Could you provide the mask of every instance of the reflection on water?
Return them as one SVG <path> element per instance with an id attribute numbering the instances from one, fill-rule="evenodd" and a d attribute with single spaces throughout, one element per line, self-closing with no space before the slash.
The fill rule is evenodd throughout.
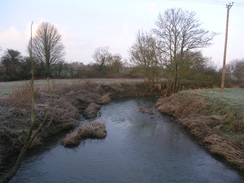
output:
<path id="1" fill-rule="evenodd" d="M 78 147 L 70 149 L 64 147 L 60 145 L 59 140 L 54 139 L 49 143 L 39 149 L 29 153 L 16 176 L 10 183 L 22 182 L 23 183 L 42 183 L 46 182 L 51 183 L 91 183 L 102 182 L 107 183 L 111 182 L 122 183 L 132 182 L 145 183 L 157 182 L 168 183 L 179 182 L 184 183 L 216 183 L 233 182 L 240 183 L 244 181 L 244 177 L 232 170 L 213 158 L 191 140 L 177 124 L 170 117 L 165 116 L 154 110 L 153 102 L 148 99 L 127 99 L 113 102 L 105 106 L 101 110 L 101 116 L 96 119 L 105 123 L 108 134 L 106 138 L 102 140 L 87 140 L 81 143 Z M 154 111 L 154 115 L 144 114 L 139 111 L 139 107 L 148 107 Z"/>

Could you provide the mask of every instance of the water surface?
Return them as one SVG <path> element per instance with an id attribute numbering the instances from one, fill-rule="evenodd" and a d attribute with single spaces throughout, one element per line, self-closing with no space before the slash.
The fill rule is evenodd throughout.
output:
<path id="1" fill-rule="evenodd" d="M 173 183 L 177 182 L 184 183 L 239 183 L 244 182 L 244 177 L 212 157 L 204 150 L 196 144 L 172 118 L 161 114 L 154 109 L 154 103 L 149 99 L 125 99 L 116 101 L 102 107 L 101 115 L 96 119 L 105 123 L 108 134 L 106 138 L 102 140 L 89 140 L 83 141 L 77 148 L 65 148 L 61 146 L 59 140 L 54 138 L 48 143 L 29 153 L 22 165 L 16 176 L 12 179 L 11 183 L 46 183 L 111 183 L 127 183 L 131 182 L 140 183 Z M 142 107 L 155 110 L 153 115 L 141 113 L 139 109 Z"/>

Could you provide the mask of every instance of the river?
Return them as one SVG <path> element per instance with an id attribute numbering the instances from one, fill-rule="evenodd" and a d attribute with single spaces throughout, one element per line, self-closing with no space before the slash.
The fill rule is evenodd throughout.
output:
<path id="1" fill-rule="evenodd" d="M 10 182 L 13 183 L 131 183 L 173 183 L 177 182 L 184 183 L 244 183 L 244 176 L 231 169 L 221 162 L 211 156 L 190 137 L 177 123 L 173 118 L 162 114 L 154 109 L 155 102 L 150 98 L 139 98 L 137 99 L 125 99 L 113 101 L 109 104 L 102 107 L 100 114 L 96 119 L 106 124 L 107 138 L 100 140 L 91 139 L 83 141 L 78 147 L 72 148 L 66 148 L 61 145 L 58 138 L 52 137 L 48 142 L 29 152 L 17 174 Z M 140 112 L 140 108 L 147 108 L 153 110 L 153 114 L 149 114 Z"/>

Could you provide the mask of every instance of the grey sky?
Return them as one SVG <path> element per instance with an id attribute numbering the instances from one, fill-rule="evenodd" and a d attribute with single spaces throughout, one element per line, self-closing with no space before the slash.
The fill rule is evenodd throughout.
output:
<path id="1" fill-rule="evenodd" d="M 0 0 L 1 13 L 0 30 L 0 47 L 4 50 L 8 48 L 19 50 L 23 55 L 27 55 L 26 48 L 30 35 L 30 23 L 34 20 L 34 30 L 43 21 L 47 21 L 55 25 L 62 35 L 62 39 L 65 47 L 67 62 L 78 61 L 86 63 L 93 62 L 92 54 L 97 47 L 105 46 L 109 46 L 111 53 L 117 53 L 121 54 L 123 58 L 128 58 L 128 50 L 134 42 L 138 30 L 143 30 L 148 31 L 155 27 L 155 22 L 159 13 L 163 13 L 167 8 L 181 8 L 184 10 L 195 11 L 204 29 L 220 33 L 214 40 L 214 44 L 208 48 L 202 50 L 204 56 L 211 57 L 215 65 L 221 66 L 223 58 L 224 41 L 226 17 L 226 5 L 229 1 L 217 0 L 200 0 L 196 1 L 192 0 L 115 0 L 54 0 Z M 230 11 L 230 17 L 229 36 L 227 58 L 227 63 L 231 60 L 244 58 L 244 3 L 239 0 L 234 2 L 234 4 Z"/>

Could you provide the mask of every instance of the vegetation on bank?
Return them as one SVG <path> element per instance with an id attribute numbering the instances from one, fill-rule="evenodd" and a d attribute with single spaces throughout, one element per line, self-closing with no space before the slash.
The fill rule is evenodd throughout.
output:
<path id="1" fill-rule="evenodd" d="M 212 89 L 194 90 L 182 91 L 169 97 L 159 99 L 156 105 L 158 110 L 165 113 L 175 116 L 181 124 L 185 126 L 194 137 L 196 137 L 198 142 L 203 145 L 213 154 L 215 154 L 223 158 L 234 167 L 244 171 L 244 88 L 227 88 L 224 93 L 220 93 L 220 89 Z"/>
<path id="2" fill-rule="evenodd" d="M 243 110 L 244 88 L 234 88 L 230 89 L 226 89 L 224 94 L 218 89 L 192 90 L 184 91 L 159 99 L 157 103 L 157 110 L 177 117 L 182 124 L 187 127 L 192 134 L 198 138 L 198 142 L 207 147 L 211 153 L 219 155 L 225 159 L 237 168 L 244 171 L 244 119 Z M 110 81 L 106 82 L 91 82 L 86 80 L 86 82 L 77 81 L 72 84 L 61 84 L 51 83 L 49 92 L 46 87 L 37 87 L 35 90 L 35 109 L 37 121 L 34 132 L 46 114 L 44 125 L 42 129 L 33 143 L 33 147 L 44 141 L 47 136 L 57 133 L 63 130 L 73 128 L 77 123 L 80 113 L 89 119 L 95 117 L 101 105 L 110 101 L 110 99 L 126 97 L 130 97 L 150 95 L 160 95 L 167 91 L 163 86 L 156 90 L 152 90 L 152 87 L 146 83 L 134 81 L 129 83 L 113 82 Z M 28 84 L 20 89 L 5 97 L 0 99 L 0 137 L 3 141 L 0 141 L 0 168 L 4 168 L 4 160 L 10 155 L 18 153 L 22 147 L 24 138 L 30 122 L 31 94 Z M 71 138 L 76 137 L 79 141 L 83 136 L 75 132 L 67 136 L 68 140 L 75 141 Z"/>
<path id="3" fill-rule="evenodd" d="M 46 137 L 64 130 L 72 128 L 76 125 L 80 114 L 87 118 L 91 118 L 95 117 L 100 106 L 111 99 L 117 98 L 128 97 L 143 96 L 153 94 L 146 84 L 141 82 L 121 83 L 95 83 L 89 81 L 85 82 L 80 82 L 69 85 L 64 85 L 50 84 L 50 91 L 40 88 L 35 89 L 35 107 L 36 123 L 34 127 L 34 132 L 42 121 L 43 125 L 41 130 L 38 134 L 32 145 L 35 146 L 44 141 Z M 30 123 L 31 99 L 31 92 L 28 85 L 14 92 L 8 96 L 0 99 L 0 168 L 4 168 L 4 159 L 19 152 L 22 146 Z"/>
<path id="4" fill-rule="evenodd" d="M 130 83 L 136 83 L 144 81 L 142 80 L 144 79 L 139 79 L 119 78 L 94 78 L 92 79 L 48 79 L 50 80 L 50 84 L 54 86 L 54 85 L 65 86 L 70 86 L 79 84 L 84 83 L 90 81 L 94 83 L 106 84 L 117 83 L 123 83 L 121 82 Z M 9 95 L 15 91 L 17 91 L 20 89 L 24 88 L 29 84 L 29 80 L 25 80 L 23 81 L 18 81 L 4 82 L 0 82 L 0 97 L 8 96 Z M 45 79 L 41 79 L 39 80 L 35 80 L 35 87 L 40 89 L 44 89 L 47 88 L 47 82 Z"/>
<path id="5" fill-rule="evenodd" d="M 96 49 L 93 55 L 95 63 L 90 63 L 86 65 L 81 62 L 65 63 L 64 56 L 65 50 L 59 33 L 56 27 L 48 22 L 41 23 L 38 27 L 35 36 L 32 38 L 32 23 L 31 27 L 31 38 L 27 48 L 30 55 L 24 57 L 18 50 L 6 49 L 0 59 L 0 81 L 32 80 L 29 85 L 26 81 L 24 86 L 15 91 L 9 87 L 0 87 L 0 169 L 2 165 L 2 160 L 13 153 L 20 153 L 12 172 L 2 182 L 8 182 L 15 174 L 26 151 L 44 140 L 47 136 L 57 133 L 62 130 L 74 127 L 80 114 L 87 118 L 94 118 L 104 101 L 110 101 L 110 98 L 117 98 L 129 96 L 160 95 L 170 95 L 184 89 L 204 87 L 210 88 L 219 85 L 220 74 L 214 66 L 209 63 L 209 58 L 205 58 L 199 50 L 210 45 L 216 34 L 203 29 L 194 12 L 190 12 L 179 9 L 172 8 L 159 15 L 156 24 L 156 28 L 152 29 L 151 33 L 139 32 L 135 43 L 130 50 L 130 65 L 119 53 L 111 54 L 108 47 L 100 47 Z M 226 100 L 219 100 L 203 93 L 182 93 L 171 96 L 182 100 L 173 107 L 169 105 L 168 109 L 177 116 L 184 125 L 189 127 L 191 132 L 202 140 L 203 144 L 207 144 L 212 153 L 219 154 L 243 170 L 243 142 L 238 140 L 243 138 L 243 111 L 238 110 L 239 105 L 226 104 Z M 34 87 L 34 79 L 51 78 L 101 78 L 143 78 L 148 82 L 140 83 L 122 83 L 106 84 L 85 82 L 78 80 L 72 84 L 63 80 L 51 83 L 52 87 L 50 91 L 50 84 L 44 86 L 39 79 Z M 243 60 L 236 61 L 227 71 L 230 84 L 243 85 Z M 82 129 L 70 134 L 68 140 L 73 141 L 73 137 L 79 140 L 85 137 Z M 0 85 L 9 85 L 15 88 L 17 83 L 6 83 Z M 193 104 L 192 111 L 183 110 Z M 158 109 L 164 112 L 160 103 Z M 217 145 L 222 144 L 222 149 Z M 225 110 L 224 104 L 228 106 Z M 183 105 L 187 102 L 187 107 Z M 202 119 L 202 123 L 197 122 Z M 171 98 L 165 100 L 171 101 Z"/>
<path id="6" fill-rule="evenodd" d="M 91 122 L 86 124 L 79 127 L 79 128 L 72 132 L 67 135 L 62 141 L 62 145 L 66 147 L 70 147 L 79 145 L 80 141 L 84 139 L 90 138 L 101 139 L 105 138 L 107 135 L 105 124 L 97 121 L 93 121 Z"/>

